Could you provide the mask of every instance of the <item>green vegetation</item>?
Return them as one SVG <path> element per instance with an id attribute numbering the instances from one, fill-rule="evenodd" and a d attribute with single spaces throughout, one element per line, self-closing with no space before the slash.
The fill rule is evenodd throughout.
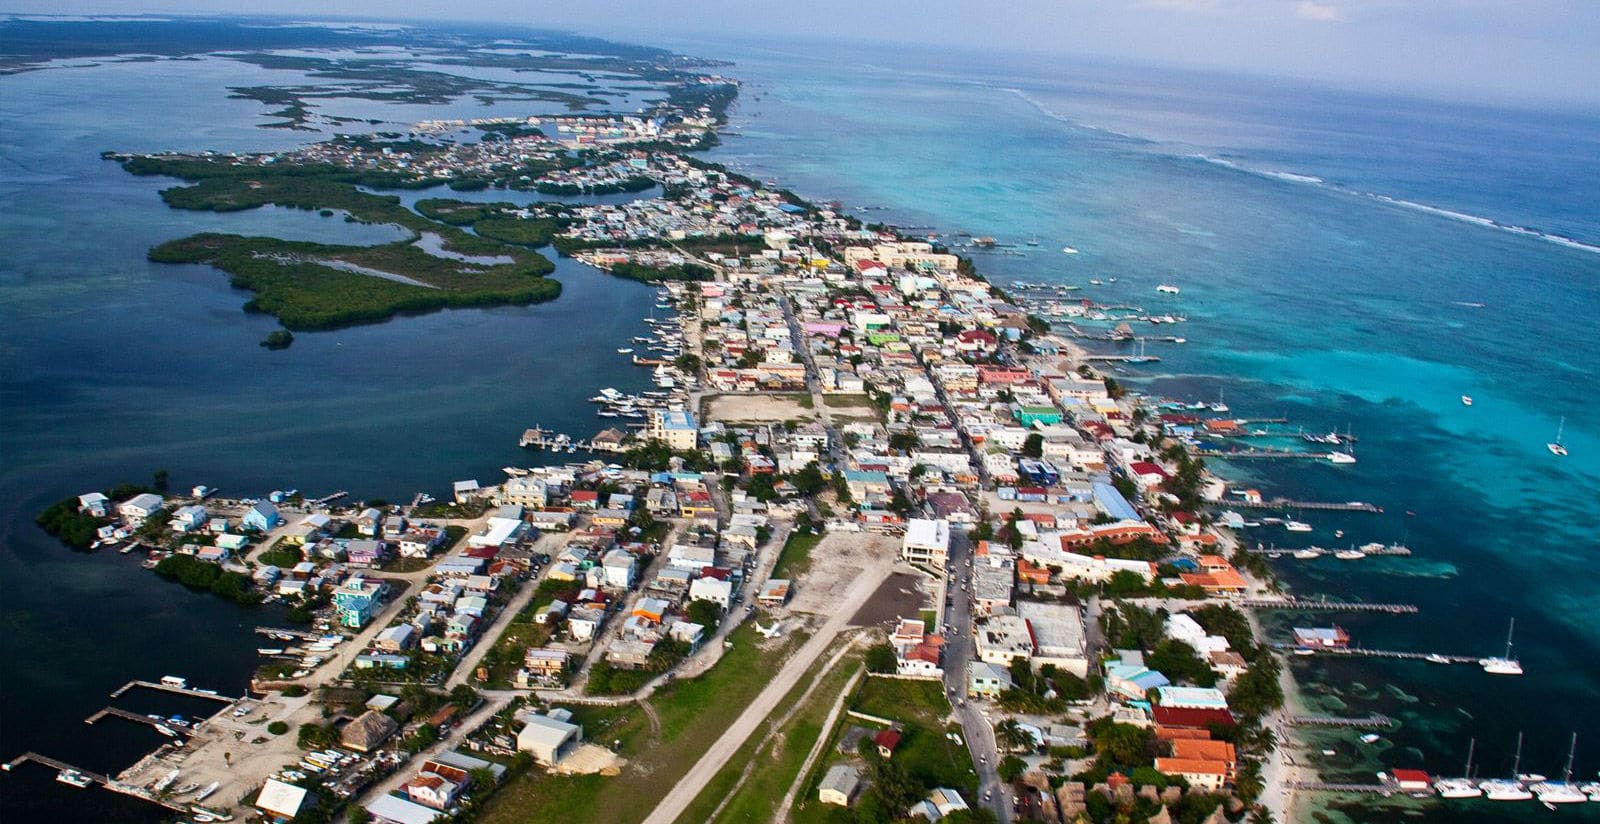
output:
<path id="1" fill-rule="evenodd" d="M 190 555 L 174 554 L 161 560 L 155 567 L 157 574 L 169 579 L 175 580 L 193 589 L 205 590 L 222 597 L 229 598 L 241 604 L 253 604 L 261 601 L 261 594 L 250 590 L 250 579 L 242 573 L 223 571 L 219 565 L 199 560 Z"/>
<path id="2" fill-rule="evenodd" d="M 88 549 L 97 538 L 98 529 L 111 521 L 78 511 L 78 498 L 69 497 L 49 506 L 35 518 L 35 522 L 48 533 L 69 546 L 80 549 Z"/>
<path id="3" fill-rule="evenodd" d="M 663 281 L 702 281 L 711 280 L 715 274 L 711 268 L 696 264 L 688 263 L 656 267 L 629 262 L 623 262 L 614 265 L 608 272 L 614 276 L 646 283 L 653 283 Z"/>
<path id="4" fill-rule="evenodd" d="M 290 569 L 304 559 L 301 547 L 285 544 L 280 542 L 260 553 L 254 559 L 258 564 L 276 566 L 282 569 Z"/>
<path id="5" fill-rule="evenodd" d="M 810 553 L 820 542 L 823 536 L 819 533 L 804 533 L 797 531 L 791 532 L 780 552 L 770 577 L 791 578 L 804 574 L 810 567 Z"/>
<path id="6" fill-rule="evenodd" d="M 585 185 L 563 182 L 539 181 L 534 188 L 542 194 L 566 196 L 585 195 L 597 195 L 621 193 L 633 193 L 645 191 L 655 186 L 655 181 L 648 176 L 638 175 L 617 182 Z"/>
<path id="7" fill-rule="evenodd" d="M 435 257 L 407 242 L 370 247 L 339 246 L 207 233 L 165 243 L 149 251 L 150 260 L 171 263 L 208 263 L 230 274 L 232 285 L 258 293 L 245 309 L 274 315 L 289 329 L 326 329 L 382 320 L 402 312 L 423 312 L 441 308 L 531 303 L 554 299 L 561 292 L 559 282 L 541 277 L 554 269 L 550 261 L 526 251 L 513 263 L 481 267 Z M 342 265 L 360 267 L 418 281 L 417 285 L 333 267 Z"/>
<path id="8" fill-rule="evenodd" d="M 287 330 L 280 329 L 272 331 L 264 338 L 260 344 L 263 347 L 274 351 L 288 348 L 292 343 L 294 338 L 292 333 Z"/>
<path id="9" fill-rule="evenodd" d="M 281 735 L 286 733 L 289 729 L 289 725 L 283 721 L 280 720 L 269 723 L 266 729 L 271 735 Z"/>
<path id="10" fill-rule="evenodd" d="M 805 640 L 804 633 L 795 633 L 777 646 L 760 647 L 753 627 L 747 622 L 728 636 L 732 644 L 718 664 L 699 677 L 671 682 L 658 689 L 649 700 L 655 712 L 656 726 L 638 706 L 608 707 L 573 707 L 588 739 L 607 746 L 615 742 L 617 752 L 630 761 L 622 776 L 558 776 L 536 771 L 514 778 L 483 808 L 478 820 L 484 824 L 626 824 L 640 821 L 727 728 L 735 716 L 725 708 L 746 706 L 766 685 L 774 668 Z"/>

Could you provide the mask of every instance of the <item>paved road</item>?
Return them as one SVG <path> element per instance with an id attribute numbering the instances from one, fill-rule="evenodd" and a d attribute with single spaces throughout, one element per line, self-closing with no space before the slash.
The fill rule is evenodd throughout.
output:
<path id="1" fill-rule="evenodd" d="M 762 691 L 734 721 L 728 729 L 666 795 L 642 824 L 673 824 L 820 657 L 858 609 L 887 577 L 892 568 L 886 564 L 864 572 L 853 584 L 827 622 L 784 665 Z"/>
<path id="2" fill-rule="evenodd" d="M 979 798 L 971 801 L 989 806 L 1003 824 L 1011 821 L 1010 793 L 997 774 L 998 754 L 993 729 L 978 703 L 966 699 L 968 668 L 975 655 L 972 633 L 972 597 L 964 588 L 972 576 L 966 564 L 972 556 L 971 542 L 957 530 L 953 530 L 949 567 L 946 579 L 946 596 L 952 600 L 944 607 L 944 623 L 949 626 L 944 663 L 946 688 L 974 761 L 973 766 L 979 777 Z M 986 793 L 994 793 L 988 802 L 981 801 Z"/>

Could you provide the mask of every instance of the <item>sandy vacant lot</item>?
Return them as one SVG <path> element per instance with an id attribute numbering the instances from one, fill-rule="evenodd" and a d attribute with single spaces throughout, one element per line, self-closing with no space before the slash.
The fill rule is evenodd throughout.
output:
<path id="1" fill-rule="evenodd" d="M 896 566 L 900 543 L 899 538 L 871 533 L 828 532 L 810 554 L 811 568 L 794 585 L 795 590 L 788 607 L 793 612 L 829 616 L 841 609 L 845 595 L 857 580 L 871 573 L 888 573 Z"/>
<path id="2" fill-rule="evenodd" d="M 708 419 L 722 421 L 755 422 L 779 422 L 787 420 L 809 420 L 816 417 L 815 411 L 804 407 L 795 395 L 719 395 L 706 397 Z"/>

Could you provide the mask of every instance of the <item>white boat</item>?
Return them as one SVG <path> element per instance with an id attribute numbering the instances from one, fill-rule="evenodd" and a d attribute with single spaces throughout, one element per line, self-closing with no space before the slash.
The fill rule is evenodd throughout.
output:
<path id="1" fill-rule="evenodd" d="M 1319 550 L 1311 549 L 1301 549 L 1294 552 L 1292 557 L 1302 560 L 1308 560 L 1317 558 L 1322 554 Z"/>
<path id="2" fill-rule="evenodd" d="M 1179 294 L 1181 290 L 1179 286 L 1168 284 L 1161 284 L 1156 287 L 1156 292 L 1164 294 Z"/>
<path id="3" fill-rule="evenodd" d="M 184 677 L 170 676 L 164 676 L 160 679 L 160 683 L 164 686 L 182 689 L 187 688 L 187 682 Z"/>
<path id="4" fill-rule="evenodd" d="M 1381 740 L 1381 736 L 1375 733 L 1369 733 L 1361 736 L 1359 739 L 1361 743 L 1369 745 Z"/>
<path id="5" fill-rule="evenodd" d="M 1479 786 L 1487 799 L 1493 801 L 1525 801 L 1533 798 L 1533 794 L 1527 790 L 1521 782 L 1509 779 L 1495 779 L 1481 782 Z"/>
<path id="6" fill-rule="evenodd" d="M 502 471 L 509 476 L 514 477 L 522 477 L 528 475 L 529 473 L 528 469 L 512 466 L 502 467 Z"/>
<path id="7" fill-rule="evenodd" d="M 1579 790 L 1585 793 L 1591 801 L 1600 802 L 1600 782 L 1590 782 L 1580 786 Z"/>
<path id="8" fill-rule="evenodd" d="M 1064 246 L 1061 251 L 1065 254 L 1074 255 L 1079 253 L 1079 250 L 1071 246 Z"/>
<path id="9" fill-rule="evenodd" d="M 1480 665 L 1486 673 L 1502 675 L 1523 675 L 1523 669 L 1518 660 L 1512 657 L 1514 622 L 1514 617 L 1509 624 L 1505 656 L 1480 659 Z"/>
<path id="10" fill-rule="evenodd" d="M 1469 407 L 1473 405 L 1473 400 L 1471 396 L 1467 395 L 1463 395 L 1459 397 L 1462 405 Z"/>
<path id="11" fill-rule="evenodd" d="M 634 349 L 630 347 L 620 347 L 615 350 L 619 354 L 629 354 L 633 353 Z"/>
<path id="12" fill-rule="evenodd" d="M 1353 464 L 1358 461 L 1353 455 L 1347 452 L 1335 451 L 1327 454 L 1327 458 L 1331 463 L 1338 464 Z"/>
<path id="13" fill-rule="evenodd" d="M 1424 658 L 1428 663 L 1446 664 L 1450 663 L 1450 659 L 1446 656 L 1436 653 L 1431 653 Z"/>
<path id="14" fill-rule="evenodd" d="M 159 793 L 166 789 L 179 777 L 180 771 L 175 769 L 166 774 L 152 785 L 151 788 L 154 792 Z"/>
<path id="15" fill-rule="evenodd" d="M 1333 554 L 1335 558 L 1341 560 L 1358 560 L 1367 556 L 1359 550 L 1341 550 Z"/>
<path id="16" fill-rule="evenodd" d="M 156 730 L 160 733 L 171 738 L 178 738 L 180 734 L 176 731 L 164 724 L 158 724 L 154 725 Z"/>
<path id="17" fill-rule="evenodd" d="M 1089 283 L 1092 285 L 1102 285 L 1102 281 L 1098 279 L 1090 279 Z"/>
<path id="18" fill-rule="evenodd" d="M 59 771 L 56 777 L 56 781 L 70 785 L 79 788 L 85 788 L 91 783 L 91 779 L 76 770 L 70 769 L 66 769 Z"/>
<path id="19" fill-rule="evenodd" d="M 1295 532 L 1307 533 L 1313 531 L 1313 527 L 1309 524 L 1293 520 L 1289 520 L 1284 523 L 1286 531 Z"/>
<path id="20" fill-rule="evenodd" d="M 1555 440 L 1547 445 L 1547 449 L 1553 454 L 1557 456 L 1568 456 L 1568 449 L 1562 444 L 1562 440 L 1564 429 L 1564 416 L 1560 422 Z"/>
<path id="21" fill-rule="evenodd" d="M 1569 750 L 1569 756 L 1565 766 L 1563 781 L 1540 781 L 1528 787 L 1541 803 L 1549 805 L 1587 802 L 1589 798 L 1581 788 L 1572 782 L 1573 766 L 1576 744 L 1576 733 L 1573 733 Z"/>
<path id="22" fill-rule="evenodd" d="M 217 790 L 220 786 L 220 782 L 213 782 L 196 794 L 194 801 L 202 801 Z"/>
<path id="23" fill-rule="evenodd" d="M 1474 798 L 1483 796 L 1483 791 L 1477 786 L 1477 782 L 1470 778 L 1441 778 L 1434 783 L 1434 787 L 1440 796 L 1449 799 Z M 1464 776 L 1472 776 L 1473 757 L 1475 752 L 1475 739 L 1470 739 L 1469 744 L 1469 750 L 1464 771 Z"/>

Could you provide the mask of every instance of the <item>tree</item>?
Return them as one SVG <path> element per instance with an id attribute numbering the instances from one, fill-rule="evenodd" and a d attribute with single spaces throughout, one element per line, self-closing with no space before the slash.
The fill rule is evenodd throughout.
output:
<path id="1" fill-rule="evenodd" d="M 288 724 L 281 720 L 277 720 L 268 724 L 267 731 L 273 735 L 281 735 L 287 732 L 289 728 Z"/>
<path id="2" fill-rule="evenodd" d="M 1027 769 L 1027 763 L 1015 755 L 1008 755 L 1001 759 L 997 766 L 997 771 L 1001 779 L 1009 783 L 1020 777 Z"/>
<path id="3" fill-rule="evenodd" d="M 828 484 L 821 472 L 819 465 L 816 461 L 812 461 L 790 477 L 790 481 L 799 491 L 803 495 L 809 497 L 821 492 Z"/>
<path id="4" fill-rule="evenodd" d="M 892 673 L 896 671 L 896 665 L 897 657 L 892 647 L 887 643 L 879 643 L 867 649 L 864 659 L 867 670 L 874 673 Z"/>
<path id="5" fill-rule="evenodd" d="M 1043 435 L 1039 433 L 1033 433 L 1028 435 L 1023 445 L 1022 452 L 1024 456 L 1036 459 L 1042 457 Z"/>
<path id="6" fill-rule="evenodd" d="M 708 630 L 714 630 L 720 621 L 721 614 L 719 606 L 710 600 L 702 599 L 696 599 L 690 603 L 686 611 L 687 617 L 691 622 L 705 626 Z"/>
<path id="7" fill-rule="evenodd" d="M 889 438 L 889 446 L 892 450 L 907 452 L 916 448 L 919 444 L 919 439 L 914 430 L 905 429 L 892 433 Z"/>
<path id="8" fill-rule="evenodd" d="M 477 690 L 466 684 L 460 684 L 453 688 L 450 694 L 450 702 L 462 710 L 470 709 L 478 703 L 479 697 Z"/>
<path id="9" fill-rule="evenodd" d="M 1008 719 L 995 726 L 995 733 L 997 741 L 1001 748 L 1008 751 L 1024 751 L 1032 748 L 1035 744 L 1033 736 L 1028 732 L 1014 719 Z"/>
<path id="10" fill-rule="evenodd" d="M 351 824 L 369 824 L 372 819 L 372 814 L 364 807 L 354 804 L 350 806 L 348 817 Z"/>
<path id="11" fill-rule="evenodd" d="M 698 373 L 702 365 L 702 361 L 700 357 L 691 353 L 682 353 L 674 359 L 674 365 L 680 370 L 686 373 L 693 374 Z"/>

